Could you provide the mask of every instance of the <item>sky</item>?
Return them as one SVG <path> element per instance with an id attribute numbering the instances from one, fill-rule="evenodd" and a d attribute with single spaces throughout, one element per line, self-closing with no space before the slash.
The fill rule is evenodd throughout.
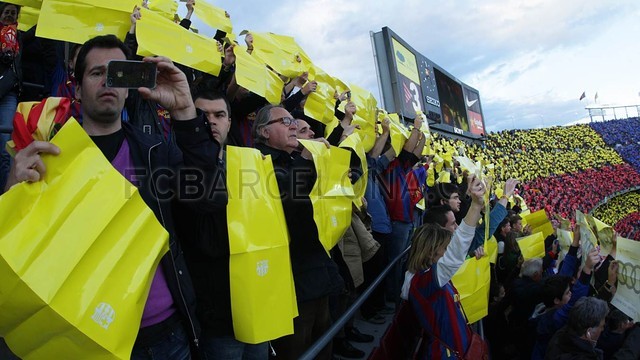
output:
<path id="1" fill-rule="evenodd" d="M 587 105 L 593 105 L 597 93 L 597 104 L 640 104 L 640 48 L 637 41 L 640 34 L 640 0 L 599 1 L 595 0 L 486 0 L 481 2 L 472 0 L 350 0 L 276 0 L 272 1 L 236 0 L 195 0 L 208 2 L 229 11 L 236 34 L 245 29 L 260 32 L 271 32 L 293 36 L 317 65 L 333 76 L 371 91 L 381 105 L 370 35 L 387 26 L 416 50 L 462 81 L 479 90 L 487 130 L 524 129 L 576 123 L 588 118 Z M 206 34 L 210 31 L 193 16 L 194 25 Z M 180 3 L 179 14 L 184 14 L 184 3 Z M 624 118 L 624 111 L 619 111 L 616 116 Z M 578 101 L 584 91 L 587 98 Z M 630 116 L 638 114 L 635 109 Z M 609 112 L 606 119 L 614 115 Z"/>

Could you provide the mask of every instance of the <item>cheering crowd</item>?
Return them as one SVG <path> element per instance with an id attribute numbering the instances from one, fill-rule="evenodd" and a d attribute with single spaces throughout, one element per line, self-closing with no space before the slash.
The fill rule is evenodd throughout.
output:
<path id="1" fill-rule="evenodd" d="M 605 258 L 596 251 L 581 251 L 579 225 L 573 228 L 573 243 L 563 250 L 554 233 L 545 239 L 545 257 L 524 260 L 517 239 L 532 232 L 522 224 L 521 210 L 545 209 L 549 215 L 575 220 L 575 210 L 590 211 L 601 200 L 614 193 L 640 184 L 637 160 L 637 119 L 611 123 L 629 130 L 620 139 L 605 123 L 535 130 L 512 130 L 489 135 L 485 148 L 429 133 L 421 116 L 404 120 L 409 124 L 398 147 L 392 119 L 384 113 L 370 121 L 376 138 L 365 150 L 365 161 L 352 149 L 349 168 L 342 169 L 352 184 L 366 183 L 363 198 L 354 200 L 351 221 L 339 243 L 328 254 L 322 246 L 310 194 L 318 178 L 312 153 L 297 140 L 308 139 L 332 148 L 358 136 L 366 130 L 355 119 L 366 110 L 347 90 L 333 95 L 334 127 L 305 114 L 305 103 L 319 85 L 306 71 L 291 79 L 281 75 L 284 85 L 280 104 L 270 104 L 266 98 L 239 85 L 234 44 L 223 41 L 225 33 L 216 34 L 223 68 L 217 76 L 173 63 L 163 56 L 138 58 L 137 23 L 144 20 L 137 6 L 130 15 L 130 29 L 122 40 L 113 35 L 97 36 L 80 45 L 34 37 L 33 29 L 23 33 L 16 29 L 20 7 L 0 2 L 2 65 L 17 74 L 0 99 L 0 126 L 10 128 L 18 100 L 37 100 L 50 95 L 72 99 L 69 114 L 75 117 L 113 167 L 138 188 L 144 201 L 171 236 L 170 249 L 155 271 L 131 359 L 297 359 L 322 336 L 389 263 L 411 245 L 410 254 L 400 262 L 360 308 L 360 316 L 371 323 L 382 323 L 386 313 L 404 314 L 407 328 L 415 329 L 403 340 L 409 347 L 390 354 L 385 358 L 457 359 L 491 355 L 493 359 L 638 359 L 640 355 L 640 327 L 609 304 L 618 284 L 615 246 Z M 227 176 L 227 147 L 253 147 L 272 160 L 290 240 L 289 247 L 298 314 L 293 334 L 252 345 L 235 339 L 230 297 L 229 242 L 226 188 L 214 184 Z M 491 268 L 489 314 L 484 320 L 485 341 L 478 336 L 478 324 L 468 325 L 452 277 L 467 258 L 485 258 L 485 226 L 498 242 L 497 262 Z M 4 149 L 9 136 L 3 133 L 1 170 L 7 190 L 19 183 L 40 181 L 46 170 L 41 154 L 59 155 L 61 149 L 46 141 L 35 141 L 17 151 L 12 162 Z M 157 64 L 158 74 L 156 88 L 127 89 L 106 87 L 106 64 L 111 60 L 139 59 Z M 212 197 L 160 199 L 158 194 L 182 190 L 178 184 L 156 179 L 158 169 L 199 169 L 206 189 L 216 189 Z M 373 342 L 374 336 L 360 332 L 351 320 L 316 357 L 362 358 L 366 354 L 353 343 Z M 624 236 L 638 232 L 637 192 L 598 210 Z M 24 69 L 34 65 L 22 62 L 24 50 L 40 49 L 41 79 L 42 91 L 23 91 Z M 476 172 L 464 167 L 454 156 L 466 156 L 484 165 L 493 164 L 494 186 L 488 186 L 488 167 Z M 195 1 L 186 1 L 187 17 L 174 26 L 189 29 Z M 254 49 L 250 32 L 244 38 L 248 53 Z M 128 169 L 146 169 L 145 176 L 133 176 Z"/>

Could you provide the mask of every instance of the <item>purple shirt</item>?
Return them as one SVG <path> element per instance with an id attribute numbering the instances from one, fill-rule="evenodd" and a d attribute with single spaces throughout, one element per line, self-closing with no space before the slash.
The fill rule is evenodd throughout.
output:
<path id="1" fill-rule="evenodd" d="M 176 311 L 171 294 L 169 290 L 165 276 L 160 266 L 158 266 L 155 273 L 144 309 L 140 327 L 142 328 L 160 323 L 170 317 Z M 138 182 L 134 178 L 133 172 L 124 170 L 135 168 L 131 157 L 127 140 L 125 139 L 112 163 L 115 169 L 117 170 L 134 185 L 138 186 Z"/>

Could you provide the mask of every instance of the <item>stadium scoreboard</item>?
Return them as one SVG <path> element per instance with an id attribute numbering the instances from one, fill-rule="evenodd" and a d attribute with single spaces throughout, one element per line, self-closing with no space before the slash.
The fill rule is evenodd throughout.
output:
<path id="1" fill-rule="evenodd" d="M 471 139 L 479 139 L 485 135 L 485 128 L 479 92 L 475 89 L 459 80 L 435 63 L 415 50 L 388 27 L 384 27 L 381 31 L 371 33 L 378 78 L 378 84 L 381 90 L 384 106 L 388 112 L 397 113 L 406 120 L 415 118 L 417 110 L 423 112 L 429 121 L 430 127 L 438 131 L 453 134 Z"/>

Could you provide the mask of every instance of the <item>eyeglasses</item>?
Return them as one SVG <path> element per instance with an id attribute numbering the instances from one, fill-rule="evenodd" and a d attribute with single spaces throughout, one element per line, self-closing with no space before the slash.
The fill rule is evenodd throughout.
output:
<path id="1" fill-rule="evenodd" d="M 265 126 L 271 124 L 280 122 L 286 126 L 291 126 L 292 124 L 296 126 L 298 125 L 298 119 L 294 119 L 289 117 L 282 117 L 270 121 L 265 124 Z"/>

